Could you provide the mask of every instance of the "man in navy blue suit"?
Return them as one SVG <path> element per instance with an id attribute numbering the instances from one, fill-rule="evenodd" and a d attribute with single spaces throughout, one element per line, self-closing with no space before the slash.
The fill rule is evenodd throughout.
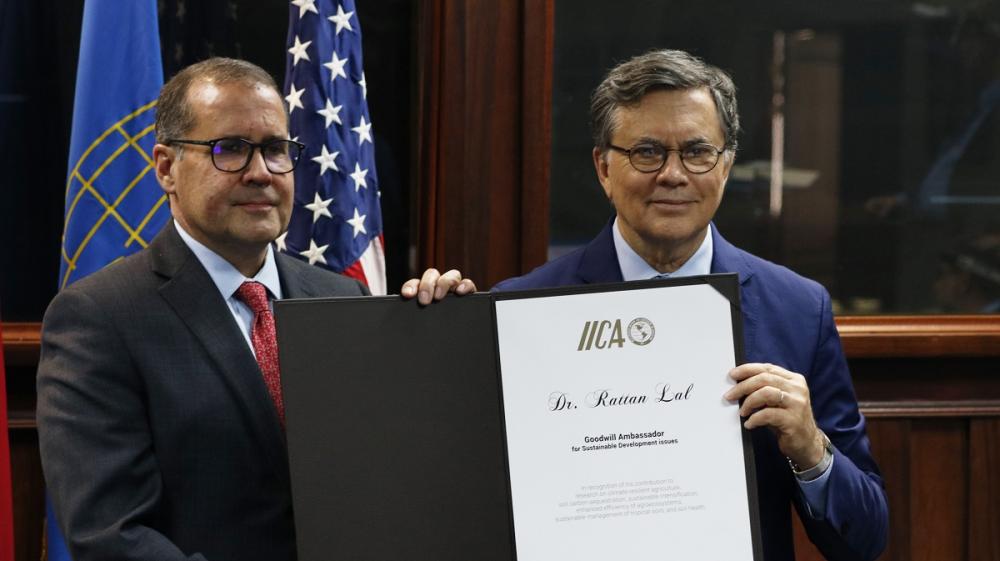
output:
<path id="1" fill-rule="evenodd" d="M 546 264 L 524 276 L 503 281 L 495 289 L 507 290 L 627 281 L 660 277 L 732 272 L 739 274 L 747 362 L 729 372 L 735 383 L 724 398 L 742 402 L 740 412 L 753 436 L 764 555 L 768 561 L 794 560 L 790 505 L 794 505 L 811 539 L 829 560 L 875 559 L 885 547 L 888 524 L 886 495 L 877 466 L 873 459 L 834 322 L 828 292 L 817 283 L 739 249 L 727 242 L 712 223 L 735 157 L 739 123 L 734 83 L 726 73 L 685 52 L 665 50 L 644 54 L 613 68 L 592 95 L 593 160 L 599 180 L 617 215 L 587 246 Z"/>

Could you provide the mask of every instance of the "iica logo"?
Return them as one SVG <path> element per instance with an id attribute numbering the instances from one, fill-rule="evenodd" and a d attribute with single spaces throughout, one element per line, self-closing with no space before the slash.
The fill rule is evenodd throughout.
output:
<path id="1" fill-rule="evenodd" d="M 621 319 L 610 320 L 594 320 L 585 322 L 577 350 L 582 351 L 597 349 L 623 348 L 626 336 L 636 346 L 645 346 L 653 340 L 655 333 L 655 328 L 652 322 L 646 318 L 638 317 L 627 324 L 627 328 L 623 331 Z"/>

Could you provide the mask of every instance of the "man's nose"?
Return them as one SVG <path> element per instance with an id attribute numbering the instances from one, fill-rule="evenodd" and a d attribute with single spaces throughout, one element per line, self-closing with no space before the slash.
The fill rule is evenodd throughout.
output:
<path id="1" fill-rule="evenodd" d="M 666 157 L 664 164 L 657 175 L 657 182 L 671 185 L 685 182 L 687 179 L 687 171 L 684 167 L 681 158 L 680 153 L 676 151 L 668 151 Z"/>
<path id="2" fill-rule="evenodd" d="M 269 184 L 272 178 L 272 174 L 267 168 L 261 149 L 255 147 L 252 151 L 250 161 L 244 171 L 243 178 L 245 182 L 263 184 Z"/>

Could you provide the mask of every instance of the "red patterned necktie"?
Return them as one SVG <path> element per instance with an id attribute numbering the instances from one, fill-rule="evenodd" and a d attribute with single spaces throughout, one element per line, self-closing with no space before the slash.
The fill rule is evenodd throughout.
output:
<path id="1" fill-rule="evenodd" d="M 236 293 L 236 297 L 247 305 L 254 314 L 251 331 L 251 342 L 266 385 L 277 411 L 282 426 L 284 426 L 284 410 L 281 389 L 275 326 L 274 318 L 270 308 L 266 289 L 262 283 L 246 281 L 239 288 Z"/>

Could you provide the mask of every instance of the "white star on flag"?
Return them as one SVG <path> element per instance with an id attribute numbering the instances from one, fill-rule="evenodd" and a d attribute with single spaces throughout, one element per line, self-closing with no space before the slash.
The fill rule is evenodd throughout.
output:
<path id="1" fill-rule="evenodd" d="M 366 176 L 369 170 L 365 169 L 361 169 L 358 163 L 356 163 L 354 172 L 349 175 L 354 180 L 355 184 L 355 189 L 356 193 L 361 187 L 367 188 Z"/>
<path id="2" fill-rule="evenodd" d="M 287 251 L 285 240 L 287 236 L 288 232 L 287 230 L 279 236 L 275 241 L 276 246 L 279 251 Z"/>
<path id="3" fill-rule="evenodd" d="M 336 28 L 335 35 L 339 35 L 342 30 L 346 29 L 353 32 L 353 29 L 350 23 L 350 18 L 353 14 L 353 12 L 344 12 L 342 5 L 338 5 L 336 14 L 327 18 L 330 21 L 336 24 Z"/>
<path id="4" fill-rule="evenodd" d="M 339 171 L 339 169 L 335 162 L 335 158 L 339 155 L 339 152 L 329 152 L 325 144 L 321 149 L 321 155 L 312 158 L 312 160 L 321 166 L 320 175 L 321 176 L 328 170 Z"/>
<path id="5" fill-rule="evenodd" d="M 364 116 L 362 115 L 358 126 L 351 129 L 351 130 L 356 132 L 359 136 L 359 147 L 364 144 L 365 141 L 372 142 L 371 132 L 370 134 L 371 127 L 371 123 L 366 123 Z"/>
<path id="6" fill-rule="evenodd" d="M 292 66 L 293 66 L 303 59 L 310 62 L 311 60 L 306 50 L 309 45 L 311 45 L 312 41 L 306 41 L 305 43 L 301 43 L 299 37 L 296 35 L 294 39 L 294 44 L 292 48 L 288 49 L 288 52 L 293 55 L 293 61 Z"/>
<path id="7" fill-rule="evenodd" d="M 331 123 L 335 122 L 338 124 L 342 124 L 339 114 L 343 106 L 341 105 L 333 106 L 329 99 L 327 99 L 325 108 L 316 112 L 325 117 L 325 127 L 328 128 Z"/>
<path id="8" fill-rule="evenodd" d="M 343 59 L 339 59 L 337 53 L 334 51 L 330 62 L 323 65 L 331 71 L 331 82 L 339 76 L 346 79 L 347 77 L 344 68 L 348 61 L 347 56 Z"/>
<path id="9" fill-rule="evenodd" d="M 362 76 L 360 81 L 358 83 L 362 88 L 363 98 L 366 99 L 367 95 L 367 89 L 366 78 L 364 72 L 362 72 Z"/>
<path id="10" fill-rule="evenodd" d="M 364 220 L 366 217 L 366 215 L 359 215 L 358 209 L 355 207 L 354 213 L 354 217 L 346 221 L 349 224 L 354 228 L 353 236 L 357 237 L 359 233 L 367 234 L 364 225 Z"/>
<path id="11" fill-rule="evenodd" d="M 329 205 L 333 202 L 333 198 L 323 200 L 317 191 L 315 195 L 315 199 L 313 203 L 307 204 L 304 207 L 313 212 L 313 224 L 317 221 L 320 216 L 325 216 L 331 218 L 333 218 L 328 208 Z"/>
<path id="12" fill-rule="evenodd" d="M 316 0 L 292 0 L 292 4 L 299 7 L 299 18 L 303 17 L 308 10 L 318 15 L 318 12 L 314 4 Z"/>
<path id="13" fill-rule="evenodd" d="M 310 239 L 310 247 L 308 250 L 300 252 L 301 255 L 307 258 L 310 265 L 314 265 L 315 263 L 319 262 L 325 265 L 326 261 L 323 254 L 330 245 L 317 246 L 314 239 Z"/>
<path id="14" fill-rule="evenodd" d="M 297 90 L 292 83 L 290 93 L 285 98 L 289 106 L 289 115 L 293 112 L 296 107 L 304 109 L 301 99 L 302 94 L 305 92 L 305 88 Z"/>

